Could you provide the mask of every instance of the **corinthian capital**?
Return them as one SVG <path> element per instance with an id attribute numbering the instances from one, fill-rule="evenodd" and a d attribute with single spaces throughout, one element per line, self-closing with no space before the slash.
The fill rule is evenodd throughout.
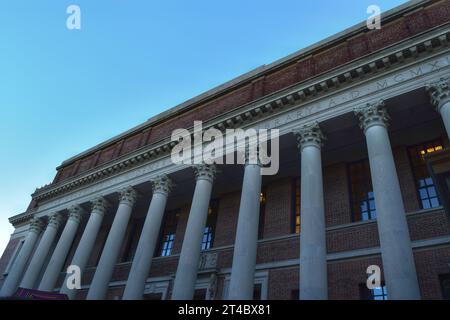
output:
<path id="1" fill-rule="evenodd" d="M 104 216 L 110 206 L 109 202 L 104 198 L 103 197 L 99 197 L 91 201 L 92 207 L 92 214 L 94 213 Z"/>
<path id="2" fill-rule="evenodd" d="M 69 220 L 72 220 L 78 223 L 80 223 L 82 218 L 82 213 L 83 215 L 84 211 L 82 207 L 78 205 L 75 205 L 69 208 Z"/>
<path id="3" fill-rule="evenodd" d="M 151 181 L 152 185 L 153 193 L 161 193 L 167 196 L 170 192 L 174 186 L 174 185 L 171 179 L 166 175 L 160 175 L 153 180 Z"/>
<path id="4" fill-rule="evenodd" d="M 130 186 L 125 188 L 120 191 L 120 203 L 122 204 L 126 204 L 130 206 L 134 206 L 138 197 L 138 194 L 136 190 Z"/>
<path id="5" fill-rule="evenodd" d="M 428 85 L 427 85 L 426 89 L 430 95 L 431 101 L 433 105 L 437 110 L 439 113 L 441 108 L 445 103 L 450 101 L 450 77 L 446 78 L 441 78 L 440 80 L 435 82 Z"/>
<path id="6" fill-rule="evenodd" d="M 197 181 L 202 179 L 207 180 L 211 182 L 213 182 L 217 172 L 216 166 L 212 164 L 213 165 L 205 164 L 195 165 L 194 168 L 195 176 Z"/>
<path id="7" fill-rule="evenodd" d="M 57 213 L 57 214 L 52 215 L 49 220 L 48 225 L 50 227 L 54 227 L 52 228 L 58 229 L 60 226 L 63 219 L 61 214 Z"/>
<path id="8" fill-rule="evenodd" d="M 30 226 L 29 230 L 30 232 L 34 232 L 38 234 L 41 233 L 44 227 L 44 224 L 42 220 L 38 218 L 33 218 L 30 222 Z"/>
<path id="9" fill-rule="evenodd" d="M 390 117 L 386 110 L 384 100 L 379 101 L 374 103 L 369 103 L 365 106 L 354 109 L 355 114 L 358 118 L 360 125 L 361 129 L 363 129 L 365 133 L 369 127 L 376 125 L 380 125 L 386 127 L 387 127 L 389 123 Z"/>
<path id="10" fill-rule="evenodd" d="M 293 132 L 297 139 L 299 149 L 301 150 L 308 146 L 312 146 L 320 148 L 322 147 L 323 143 L 326 139 L 325 137 L 320 129 L 318 122 L 313 123 L 304 125 L 301 128 L 294 131 Z"/>

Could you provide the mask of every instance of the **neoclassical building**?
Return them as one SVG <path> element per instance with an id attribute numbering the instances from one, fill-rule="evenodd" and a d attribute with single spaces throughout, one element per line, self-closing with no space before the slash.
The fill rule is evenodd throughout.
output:
<path id="1" fill-rule="evenodd" d="M 365 22 L 273 63 L 254 70 L 171 109 L 128 131 L 63 162 L 58 168 L 53 182 L 36 190 L 27 211 L 8 219 L 15 229 L 0 261 L 0 296 L 12 296 L 19 287 L 67 294 L 70 299 L 320 299 L 450 299 L 450 227 L 448 211 L 450 127 L 450 1 L 411 1 L 384 14 L 381 30 L 368 30 Z M 171 151 L 177 143 L 171 140 L 171 133 L 178 128 L 192 129 L 196 120 L 202 120 L 205 127 L 224 131 L 231 128 L 280 129 L 280 169 L 276 175 L 261 176 L 259 164 L 229 165 L 182 165 L 171 162 Z M 380 266 L 382 283 L 374 289 L 367 289 L 368 266 Z M 74 266 L 81 272 L 81 289 L 73 288 L 73 275 L 68 268 Z M 436 167 L 430 162 L 439 156 Z"/>

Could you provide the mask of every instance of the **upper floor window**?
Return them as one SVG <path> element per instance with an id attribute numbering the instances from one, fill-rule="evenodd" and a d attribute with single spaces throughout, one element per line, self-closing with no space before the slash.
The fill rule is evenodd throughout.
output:
<path id="1" fill-rule="evenodd" d="M 125 248 L 122 255 L 121 262 L 128 262 L 133 260 L 137 247 L 143 226 L 144 220 L 145 219 L 141 218 L 133 221 L 130 226 L 128 236 L 125 243 Z"/>
<path id="2" fill-rule="evenodd" d="M 201 246 L 202 251 L 210 249 L 213 245 L 215 228 L 217 219 L 218 202 L 217 200 L 213 200 L 210 205 L 208 209 L 208 213 L 207 222 L 204 231 Z"/>
<path id="3" fill-rule="evenodd" d="M 427 209 L 439 207 L 441 205 L 434 182 L 427 168 L 425 161 L 425 155 L 431 153 L 442 150 L 443 148 L 442 143 L 438 140 L 408 148 L 408 151 L 410 158 L 419 198 L 420 204 L 422 209 Z"/>
<path id="4" fill-rule="evenodd" d="M 173 249 L 178 219 L 179 217 L 179 211 L 168 211 L 165 215 L 164 221 L 161 230 L 161 237 L 159 250 L 157 251 L 157 255 L 163 257 L 172 255 Z"/>
<path id="5" fill-rule="evenodd" d="M 351 201 L 352 219 L 354 222 L 359 221 L 367 221 L 376 219 L 376 214 L 375 199 L 372 184 L 370 171 L 370 167 L 368 159 L 348 164 L 348 170 L 350 186 L 350 195 Z"/>
<path id="6" fill-rule="evenodd" d="M 171 252 L 172 252 L 175 236 L 175 234 L 173 233 L 169 233 L 163 236 L 162 245 L 160 256 L 164 257 L 166 256 L 170 256 Z"/>
<path id="7" fill-rule="evenodd" d="M 300 189 L 301 179 L 297 177 L 294 181 L 293 194 L 294 199 L 293 220 L 293 228 L 292 226 L 293 231 L 297 234 L 299 234 L 301 229 L 301 221 L 300 212 L 301 208 L 300 195 Z"/>

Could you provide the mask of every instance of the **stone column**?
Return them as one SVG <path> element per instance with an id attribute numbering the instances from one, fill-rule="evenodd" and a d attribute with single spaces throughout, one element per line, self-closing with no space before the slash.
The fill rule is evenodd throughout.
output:
<path id="1" fill-rule="evenodd" d="M 390 299 L 396 300 L 401 299 L 420 299 L 420 292 L 417 279 L 414 259 L 410 239 L 403 201 L 387 129 L 389 118 L 388 114 L 384 106 L 384 102 L 380 101 L 355 110 L 360 122 L 361 127 L 364 131 L 366 138 L 377 213 L 377 221 L 385 281 Z"/>
<path id="2" fill-rule="evenodd" d="M 196 185 L 184 238 L 180 257 L 174 283 L 172 296 L 172 300 L 192 300 L 194 296 L 195 286 L 197 275 L 201 250 L 201 243 L 207 219 L 207 216 L 214 178 L 216 173 L 216 169 L 214 165 L 207 165 L 203 164 L 195 167 L 196 181 Z"/>
<path id="3" fill-rule="evenodd" d="M 317 123 L 313 123 L 305 126 L 296 132 L 298 142 L 301 153 L 301 211 L 300 254 L 300 299 L 305 300 L 326 300 L 328 297 L 326 246 L 325 212 L 324 207 L 323 184 L 322 169 L 321 148 L 324 137 Z"/>
<path id="4" fill-rule="evenodd" d="M 44 232 L 36 250 L 33 256 L 25 274 L 21 282 L 20 287 L 34 289 L 37 280 L 41 272 L 46 259 L 55 240 L 57 233 L 62 221 L 62 217 L 60 214 L 56 214 L 51 216 L 45 231 Z"/>
<path id="5" fill-rule="evenodd" d="M 152 181 L 153 195 L 141 234 L 132 265 L 122 300 L 138 300 L 142 299 L 145 287 L 145 283 L 150 271 L 152 261 L 159 236 L 161 226 L 166 206 L 168 196 L 172 187 L 172 182 L 165 174 Z"/>
<path id="6" fill-rule="evenodd" d="M 450 78 L 443 78 L 438 81 L 427 86 L 427 90 L 431 97 L 431 102 L 439 113 L 440 113 L 444 123 L 447 133 L 447 135 L 450 139 Z"/>
<path id="7" fill-rule="evenodd" d="M 84 211 L 80 206 L 74 206 L 69 209 L 69 216 L 57 245 L 48 264 L 45 272 L 38 288 L 41 291 L 53 291 L 64 265 L 66 259 L 75 237 L 81 221 L 81 217 Z"/>
<path id="8" fill-rule="evenodd" d="M 27 263 L 32 253 L 35 246 L 40 233 L 42 232 L 44 225 L 41 220 L 37 218 L 33 218 L 31 221 L 29 231 L 26 237 L 23 245 L 17 256 L 15 261 L 11 268 L 1 289 L 0 294 L 1 297 L 8 297 L 13 295 L 16 291 L 21 278 L 25 269 Z"/>
<path id="9" fill-rule="evenodd" d="M 87 300 L 100 300 L 105 299 L 111 278 L 116 264 L 118 260 L 120 251 L 126 232 L 130 217 L 138 196 L 137 192 L 132 187 L 128 187 L 121 191 L 120 196 L 120 203 L 107 239 L 98 265 L 87 296 Z"/>
<path id="10" fill-rule="evenodd" d="M 92 210 L 87 224 L 85 228 L 70 265 L 74 266 L 78 266 L 82 276 L 86 267 L 96 241 L 102 222 L 104 216 L 108 209 L 109 204 L 102 196 L 92 201 Z M 60 292 L 67 295 L 71 300 L 75 299 L 77 291 L 76 289 L 69 289 L 67 286 L 68 277 L 71 276 L 68 274 L 65 279 L 61 288 Z"/>
<path id="11" fill-rule="evenodd" d="M 234 246 L 233 263 L 227 300 L 252 300 L 254 289 L 254 276 L 256 263 L 258 240 L 258 231 L 260 208 L 260 198 L 262 178 L 260 164 L 254 164 L 246 163 L 245 168 L 244 175 L 236 235 Z"/>

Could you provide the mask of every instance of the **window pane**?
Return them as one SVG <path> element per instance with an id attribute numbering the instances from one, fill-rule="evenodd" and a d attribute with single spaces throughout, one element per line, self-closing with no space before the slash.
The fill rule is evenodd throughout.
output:
<path id="1" fill-rule="evenodd" d="M 429 173 L 424 158 L 426 154 L 438 151 L 443 149 L 441 141 L 433 141 L 417 146 L 412 147 L 408 148 L 413 171 L 413 172 L 417 185 L 417 189 L 421 205 L 423 209 L 428 209 L 434 207 L 438 207 L 440 204 L 434 185 L 434 182 Z"/>
<path id="2" fill-rule="evenodd" d="M 374 216 L 372 213 L 376 208 L 370 172 L 370 167 L 368 159 L 350 164 L 348 167 L 350 186 L 351 203 L 352 213 L 352 221 L 366 221 L 376 218 L 376 213 Z"/>

